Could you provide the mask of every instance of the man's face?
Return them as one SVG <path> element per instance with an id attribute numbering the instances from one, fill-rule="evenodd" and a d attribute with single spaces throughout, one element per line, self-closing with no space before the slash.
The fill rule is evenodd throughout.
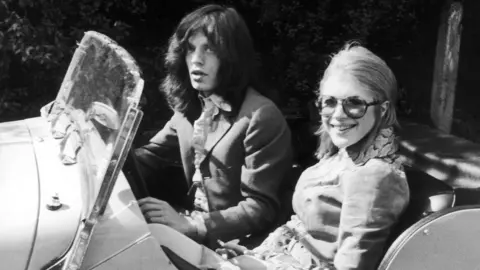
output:
<path id="1" fill-rule="evenodd" d="M 218 84 L 217 76 L 220 64 L 220 61 L 206 36 L 200 31 L 198 31 L 188 38 L 187 45 L 186 62 L 192 87 L 206 96 L 211 95 Z"/>

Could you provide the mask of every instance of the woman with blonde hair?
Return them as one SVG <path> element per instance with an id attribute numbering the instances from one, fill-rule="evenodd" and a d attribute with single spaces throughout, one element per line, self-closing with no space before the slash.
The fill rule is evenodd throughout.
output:
<path id="1" fill-rule="evenodd" d="M 397 145 L 394 128 L 397 123 L 395 108 L 397 85 L 395 76 L 384 61 L 367 49 L 357 44 L 350 43 L 333 56 L 320 82 L 317 102 L 322 124 L 318 134 L 320 138 L 320 146 L 317 152 L 318 163 L 305 170 L 297 183 L 292 201 L 294 213 L 290 221 L 277 229 L 258 247 L 251 251 L 245 251 L 255 256 L 241 256 L 233 258 L 233 262 L 243 269 L 355 269 L 360 270 L 375 269 L 383 253 L 385 243 L 392 229 L 409 202 L 409 190 L 401 160 L 397 152 Z"/>

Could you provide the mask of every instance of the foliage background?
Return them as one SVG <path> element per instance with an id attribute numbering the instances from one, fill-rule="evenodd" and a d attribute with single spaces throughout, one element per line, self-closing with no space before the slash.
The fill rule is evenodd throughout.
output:
<path id="1" fill-rule="evenodd" d="M 183 15 L 195 8 L 206 3 L 221 3 L 235 6 L 248 22 L 262 63 L 266 81 L 278 92 L 280 106 L 289 118 L 309 119 L 308 103 L 328 61 L 329 55 L 340 48 L 348 40 L 358 40 L 385 59 L 395 72 L 402 88 L 400 104 L 401 115 L 419 120 L 427 119 L 437 31 L 439 24 L 439 15 L 445 0 L 308 0 L 220 0 L 214 1 L 192 0 L 177 1 L 169 0 L 112 0 L 106 1 L 84 0 L 0 0 L 0 121 L 15 120 L 39 115 L 39 108 L 55 97 L 76 45 L 86 30 L 94 30 L 108 35 L 129 51 L 141 67 L 145 81 L 144 98 L 144 120 L 141 127 L 142 132 L 159 129 L 170 114 L 163 98 L 158 91 L 158 86 L 163 76 L 162 60 L 168 38 Z"/>

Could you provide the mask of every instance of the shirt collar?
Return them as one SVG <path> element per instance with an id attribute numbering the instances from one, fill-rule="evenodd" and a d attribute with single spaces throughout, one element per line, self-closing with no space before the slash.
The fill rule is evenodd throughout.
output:
<path id="1" fill-rule="evenodd" d="M 398 149 L 398 145 L 395 134 L 392 127 L 380 129 L 379 133 L 374 139 L 371 145 L 363 152 L 354 154 L 350 153 L 354 158 L 352 159 L 355 164 L 359 165 L 363 165 L 373 158 L 392 159 L 392 162 L 397 160 L 398 155 L 397 153 Z"/>
<path id="2" fill-rule="evenodd" d="M 232 107 L 225 99 L 220 96 L 216 94 L 211 94 L 210 96 L 206 97 L 202 96 L 204 95 L 199 94 L 199 98 L 202 102 L 202 106 L 203 104 L 205 99 L 210 99 L 215 106 L 221 110 L 226 112 L 230 112 L 232 111 Z"/>

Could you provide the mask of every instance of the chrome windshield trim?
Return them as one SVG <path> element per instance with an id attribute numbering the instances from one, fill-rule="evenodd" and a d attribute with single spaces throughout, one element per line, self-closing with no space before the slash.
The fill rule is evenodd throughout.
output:
<path id="1" fill-rule="evenodd" d="M 99 217 L 103 214 L 108 203 L 109 199 L 117 178 L 123 166 L 132 143 L 135 134 L 138 128 L 143 115 L 143 112 L 134 107 L 130 107 L 129 111 L 121 128 L 120 133 L 121 134 L 117 139 L 114 145 L 113 153 L 105 173 L 104 179 L 92 211 L 87 219 L 86 219 L 80 232 L 80 237 L 76 238 L 72 248 L 72 255 L 67 262 L 67 270 L 76 270 L 80 268 L 90 241 L 95 224 L 98 222 Z"/>

